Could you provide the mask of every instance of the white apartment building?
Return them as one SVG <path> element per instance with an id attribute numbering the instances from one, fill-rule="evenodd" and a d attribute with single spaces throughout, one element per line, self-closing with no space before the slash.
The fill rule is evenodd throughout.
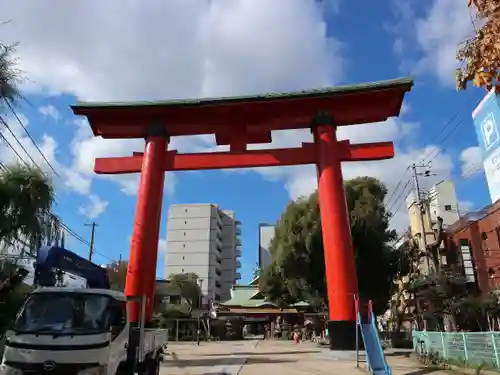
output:
<path id="1" fill-rule="evenodd" d="M 438 216 L 442 218 L 444 227 L 451 225 L 460 219 L 459 205 L 454 184 L 452 181 L 441 181 L 432 187 L 429 192 L 429 201 L 431 220 L 436 223 Z"/>
<path id="2" fill-rule="evenodd" d="M 239 259 L 241 255 L 240 222 L 236 220 L 234 212 L 229 210 L 221 210 L 216 204 L 178 204 L 170 206 L 167 225 L 167 244 L 165 260 L 164 273 L 167 278 L 170 274 L 185 273 L 194 273 L 199 276 L 201 289 L 206 303 L 211 300 L 224 301 L 230 299 L 230 289 L 241 277 L 239 270 L 241 266 Z"/>
<path id="3" fill-rule="evenodd" d="M 430 227 L 434 228 L 437 221 L 437 217 L 441 217 L 443 220 L 443 228 L 453 224 L 460 218 L 459 205 L 454 184 L 452 181 L 444 180 L 433 185 L 429 190 L 421 192 L 421 198 L 429 208 L 428 215 L 424 215 L 424 220 L 428 221 L 424 225 L 427 229 L 429 226 L 428 220 L 430 219 Z M 410 225 L 415 233 L 420 233 L 420 216 L 418 208 L 416 206 L 416 195 L 414 191 L 407 196 L 407 206 L 410 217 Z"/>
<path id="4" fill-rule="evenodd" d="M 263 224 L 259 224 L 259 269 L 263 270 L 270 266 L 272 262 L 272 258 L 270 250 L 270 245 L 275 233 L 275 226 L 270 224 L 266 224 L 262 223 Z"/>

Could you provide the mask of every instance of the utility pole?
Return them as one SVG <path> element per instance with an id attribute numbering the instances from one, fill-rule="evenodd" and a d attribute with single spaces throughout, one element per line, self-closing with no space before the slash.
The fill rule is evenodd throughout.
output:
<path id="1" fill-rule="evenodd" d="M 125 274 L 121 276 L 122 270 L 121 271 L 122 265 L 122 254 L 119 255 L 118 271 L 118 275 L 119 277 L 121 290 L 124 291 L 125 289 L 126 274 L 127 270 L 125 268 L 123 272 Z M 121 280 L 123 280 L 123 285 L 121 281 Z M 121 277 L 123 276 L 123 278 Z"/>
<path id="2" fill-rule="evenodd" d="M 88 226 L 92 227 L 91 228 L 91 235 L 89 247 L 89 251 L 88 260 L 91 261 L 94 253 L 94 248 L 95 230 L 96 226 L 98 226 L 98 224 L 97 223 L 93 221 L 92 223 L 87 223 L 83 225 Z"/>
<path id="3" fill-rule="evenodd" d="M 430 166 L 422 165 L 416 165 L 414 162 L 411 166 L 414 185 L 416 196 L 416 204 L 418 211 L 419 215 L 420 233 L 421 235 L 419 243 L 420 250 L 425 253 L 425 274 L 429 274 L 431 270 L 431 266 L 427 247 L 427 240 L 425 224 L 424 220 L 426 211 L 428 212 L 428 208 L 426 202 L 423 201 L 418 177 L 422 175 L 428 175 L 428 173 L 421 174 L 417 172 L 417 168 L 427 168 Z M 428 225 L 431 225 L 430 221 Z"/>

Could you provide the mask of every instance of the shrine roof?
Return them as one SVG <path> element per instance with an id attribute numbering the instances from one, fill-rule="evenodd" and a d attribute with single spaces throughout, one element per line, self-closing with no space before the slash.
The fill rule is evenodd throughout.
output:
<path id="1" fill-rule="evenodd" d="M 227 97 L 205 98 L 181 99 L 176 99 L 160 101 L 141 101 L 119 102 L 87 102 L 81 101 L 70 107 L 75 111 L 79 111 L 92 108 L 107 109 L 154 107 L 179 107 L 209 105 L 221 105 L 241 102 L 248 103 L 255 101 L 264 101 L 284 99 L 298 99 L 337 95 L 351 94 L 359 92 L 363 92 L 388 89 L 401 87 L 409 89 L 413 84 L 413 78 L 402 78 L 365 83 L 327 87 L 323 88 L 297 91 L 291 92 L 269 93 L 253 95 Z"/>
<path id="2" fill-rule="evenodd" d="M 143 102 L 80 102 L 70 107 L 75 114 L 86 116 L 92 128 L 94 135 L 106 138 L 141 138 L 145 136 L 146 130 L 152 123 L 162 123 L 170 136 L 206 134 L 216 134 L 217 144 L 229 144 L 232 132 L 246 133 L 247 143 L 263 143 L 270 142 L 270 131 L 277 130 L 308 128 L 313 117 L 321 111 L 330 111 L 338 126 L 383 121 L 392 116 L 398 116 L 405 93 L 411 89 L 413 81 L 410 77 L 390 80 L 284 93 L 272 93 L 250 96 Z"/>

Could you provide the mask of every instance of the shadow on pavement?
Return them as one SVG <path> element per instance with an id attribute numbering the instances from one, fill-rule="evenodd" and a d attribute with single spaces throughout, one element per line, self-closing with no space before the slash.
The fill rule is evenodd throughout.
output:
<path id="1" fill-rule="evenodd" d="M 405 372 L 404 375 L 425 375 L 430 374 L 441 371 L 443 370 L 441 368 L 433 367 L 423 368 L 416 370 L 411 370 L 406 367 L 394 366 L 390 366 L 393 370 L 397 369 L 399 370 L 403 369 L 404 370 L 409 370 L 409 372 Z"/>
<path id="2" fill-rule="evenodd" d="M 286 355 L 307 354 L 314 354 L 319 353 L 322 351 L 318 349 L 319 350 L 308 350 L 296 351 L 290 350 L 292 351 L 276 352 L 239 352 L 233 353 L 236 355 L 244 356 L 263 355 Z M 212 353 L 208 353 L 210 354 L 204 354 L 204 356 L 209 357 L 216 356 L 220 356 L 223 354 Z"/>
<path id="3" fill-rule="evenodd" d="M 163 367 L 192 367 L 205 366 L 230 365 L 241 365 L 243 360 L 241 357 L 229 356 L 222 356 L 217 358 L 203 359 L 168 359 L 163 362 Z M 252 364 L 275 363 L 296 362 L 296 360 L 286 359 L 272 359 L 268 357 L 254 357 L 246 359 L 245 364 Z"/>
<path id="4" fill-rule="evenodd" d="M 404 375 L 424 375 L 429 374 L 440 371 L 440 369 L 436 368 L 426 368 L 418 370 L 417 370 L 410 372 Z"/>
<path id="5" fill-rule="evenodd" d="M 414 351 L 394 351 L 392 352 L 386 352 L 384 353 L 386 357 L 398 357 L 396 356 L 410 357 L 413 352 Z"/>

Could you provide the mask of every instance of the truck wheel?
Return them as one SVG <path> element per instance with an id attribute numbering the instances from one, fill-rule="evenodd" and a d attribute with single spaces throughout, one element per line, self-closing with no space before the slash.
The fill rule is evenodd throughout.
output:
<path id="1" fill-rule="evenodd" d="M 151 359 L 149 360 L 148 367 L 147 366 L 148 375 L 159 375 L 160 373 L 161 362 L 159 356 L 155 357 L 157 358 Z"/>
<path id="2" fill-rule="evenodd" d="M 156 362 L 156 370 L 155 375 L 160 375 L 161 363 L 160 359 L 159 358 Z"/>

